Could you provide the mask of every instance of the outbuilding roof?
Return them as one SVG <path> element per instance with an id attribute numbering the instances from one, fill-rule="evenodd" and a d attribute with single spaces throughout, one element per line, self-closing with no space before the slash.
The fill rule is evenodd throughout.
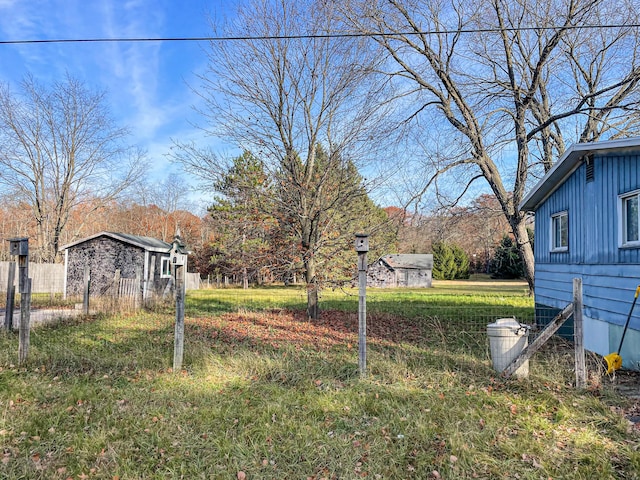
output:
<path id="1" fill-rule="evenodd" d="M 519 206 L 520 211 L 534 211 L 581 165 L 587 155 L 613 152 L 618 153 L 640 149 L 640 137 L 631 137 L 629 138 L 599 142 L 583 143 L 577 143 L 572 145 L 560 158 L 546 174 L 528 194 L 523 199 Z"/>
<path id="2" fill-rule="evenodd" d="M 155 252 L 168 253 L 172 246 L 172 244 L 150 237 L 113 232 L 104 231 L 76 241 L 60 247 L 59 250 L 63 251 L 69 248 L 102 236 L 106 236 L 144 249 L 148 251 Z"/>
<path id="3" fill-rule="evenodd" d="M 433 254 L 388 254 L 379 259 L 393 269 L 433 269 Z"/>

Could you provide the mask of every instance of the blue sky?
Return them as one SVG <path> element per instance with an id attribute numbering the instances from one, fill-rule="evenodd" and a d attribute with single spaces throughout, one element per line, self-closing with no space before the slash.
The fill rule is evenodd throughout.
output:
<path id="1" fill-rule="evenodd" d="M 153 42 L 149 43 L 107 43 L 0 45 L 0 81 L 16 86 L 25 74 L 30 73 L 39 81 L 46 83 L 61 77 L 67 72 L 83 81 L 92 88 L 107 91 L 111 111 L 120 125 L 128 126 L 132 133 L 131 142 L 146 149 L 154 165 L 152 172 L 154 178 L 161 180 L 178 167 L 169 164 L 164 155 L 168 152 L 172 139 L 207 141 L 202 134 L 189 123 L 201 121 L 192 108 L 199 100 L 188 85 L 197 86 L 196 73 L 204 71 L 206 59 L 202 50 L 207 44 L 196 42 Z M 233 7 L 232 1 L 218 0 L 0 0 L 0 40 L 64 39 L 77 38 L 202 37 L 210 35 L 207 18 L 231 15 Z"/>

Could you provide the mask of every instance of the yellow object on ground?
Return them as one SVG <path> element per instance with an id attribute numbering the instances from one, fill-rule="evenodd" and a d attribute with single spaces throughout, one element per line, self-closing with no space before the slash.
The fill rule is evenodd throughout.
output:
<path id="1" fill-rule="evenodd" d="M 620 356 L 620 352 L 622 347 L 625 336 L 635 304 L 640 293 L 640 285 L 638 285 L 636 289 L 633 302 L 627 317 L 622 336 L 620 342 L 619 347 L 617 351 L 603 357 L 607 367 L 607 373 L 610 374 L 614 372 L 622 367 L 622 357 Z"/>
<path id="2" fill-rule="evenodd" d="M 607 369 L 607 374 L 611 374 L 622 367 L 622 357 L 617 353 L 612 353 L 604 357 L 604 358 Z"/>

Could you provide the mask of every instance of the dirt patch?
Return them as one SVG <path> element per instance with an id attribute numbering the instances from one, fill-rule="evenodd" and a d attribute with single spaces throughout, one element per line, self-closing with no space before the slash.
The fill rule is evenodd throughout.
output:
<path id="1" fill-rule="evenodd" d="M 640 401 L 640 372 L 628 370 L 619 370 L 609 377 L 606 381 L 608 381 L 611 387 L 615 392 L 628 398 Z"/>
<path id="2" fill-rule="evenodd" d="M 625 418 L 629 423 L 629 429 L 635 431 L 640 432 L 640 372 L 628 370 L 620 370 L 610 376 L 606 376 L 604 380 L 605 388 L 610 388 L 618 394 L 629 399 L 629 403 L 623 406 L 610 407 L 617 412 Z"/>

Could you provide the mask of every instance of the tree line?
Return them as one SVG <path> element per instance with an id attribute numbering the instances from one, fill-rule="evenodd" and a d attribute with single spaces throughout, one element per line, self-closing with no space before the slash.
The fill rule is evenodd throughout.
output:
<path id="1" fill-rule="evenodd" d="M 170 243 L 178 226 L 185 242 L 197 252 L 210 240 L 209 223 L 198 215 L 183 209 L 169 210 L 154 203 L 146 204 L 128 200 L 114 201 L 105 204 L 99 199 L 95 201 L 88 200 L 86 204 L 76 205 L 69 213 L 65 228 L 59 238 L 61 246 L 103 231 L 119 232 L 156 238 Z M 29 253 L 31 261 L 38 263 L 50 263 L 50 247 L 46 245 L 42 249 L 38 242 L 38 226 L 29 205 L 18 199 L 2 196 L 0 200 L 0 238 L 4 239 L 0 252 L 0 261 L 10 260 L 8 238 L 25 237 L 30 239 Z M 61 262 L 64 258 L 57 254 L 56 262 Z"/>

